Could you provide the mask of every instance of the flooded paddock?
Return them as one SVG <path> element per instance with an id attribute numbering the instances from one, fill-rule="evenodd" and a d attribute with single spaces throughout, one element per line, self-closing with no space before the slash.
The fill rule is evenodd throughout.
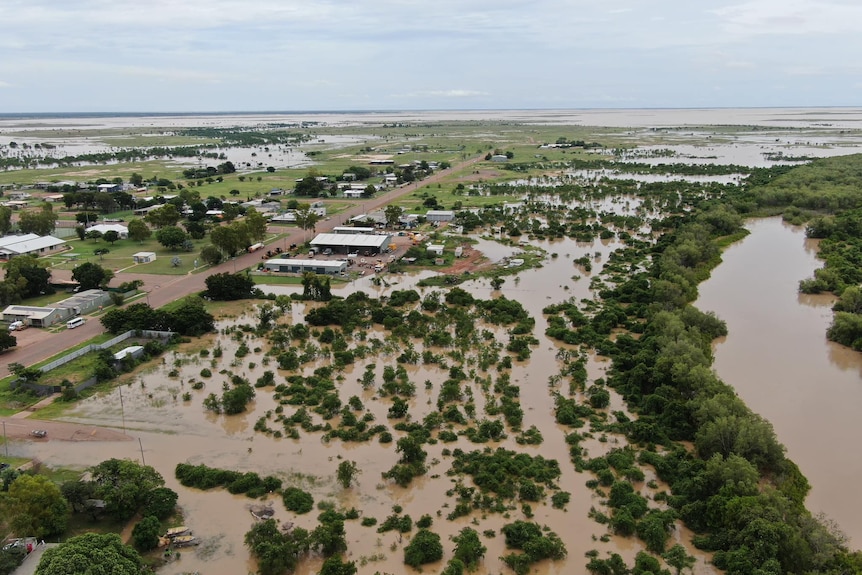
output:
<path id="1" fill-rule="evenodd" d="M 485 277 L 467 281 L 459 286 L 477 298 L 488 299 L 504 296 L 520 301 L 536 322 L 534 333 L 539 342 L 527 361 L 513 361 L 509 373 L 511 384 L 519 387 L 524 429 L 535 427 L 545 440 L 539 445 L 518 445 L 511 429 L 503 440 L 477 444 L 460 435 L 454 442 L 425 445 L 428 471 L 405 489 L 380 476 L 398 461 L 395 443 L 327 441 L 322 433 L 300 431 L 297 440 L 254 431 L 256 423 L 263 417 L 270 428 L 278 428 L 273 413 L 279 407 L 271 387 L 259 388 L 246 413 L 228 416 L 205 410 L 206 395 L 219 392 L 233 374 L 254 382 L 267 371 L 275 371 L 277 384 L 289 375 L 266 356 L 268 341 L 242 328 L 256 323 L 256 307 L 218 322 L 218 334 L 208 335 L 139 368 L 112 392 L 83 401 L 63 418 L 69 421 L 107 426 L 125 432 L 136 441 L 93 444 L 54 442 L 16 445 L 16 449 L 51 465 L 83 468 L 112 457 L 140 460 L 155 467 L 178 494 L 185 522 L 202 543 L 199 547 L 181 550 L 181 561 L 171 562 L 158 572 L 169 575 L 190 571 L 243 573 L 255 571 L 255 564 L 242 540 L 254 521 L 248 507 L 256 501 L 220 489 L 201 491 L 181 486 L 173 475 L 177 463 L 189 463 L 276 476 L 311 493 L 317 502 L 330 502 L 340 509 L 357 508 L 363 517 L 387 518 L 396 504 L 415 520 L 429 514 L 444 546 L 444 561 L 452 556 L 452 538 L 464 527 L 497 532 L 496 538 L 479 535 L 487 550 L 478 574 L 510 572 L 500 558 L 508 552 L 498 529 L 517 519 L 527 519 L 516 504 L 505 514 L 477 511 L 450 521 L 446 517 L 457 503 L 450 490 L 460 482 L 471 486 L 469 475 L 459 479 L 448 474 L 453 459 L 448 453 L 457 449 L 467 452 L 499 447 L 558 461 L 561 473 L 557 485 L 572 496 L 564 510 L 552 508 L 547 497 L 533 506 L 533 520 L 559 534 L 568 549 L 566 560 L 540 562 L 531 572 L 547 575 L 582 572 L 588 550 L 597 550 L 601 558 L 617 552 L 630 564 L 645 546 L 638 538 L 609 535 L 607 528 L 590 517 L 592 511 L 606 508 L 603 498 L 585 484 L 594 475 L 574 471 L 565 437 L 572 429 L 554 422 L 554 377 L 562 366 L 560 351 L 570 348 L 543 335 L 548 324 L 541 310 L 550 303 L 596 297 L 589 281 L 623 244 L 616 239 L 585 242 L 563 239 L 528 241 L 546 253 L 540 266 L 507 277 L 502 289 L 494 291 Z M 388 333 L 378 326 L 364 331 L 361 341 L 380 350 L 333 374 L 342 401 L 356 395 L 373 421 L 391 428 L 394 422 L 386 416 L 392 400 L 378 391 L 385 365 L 395 365 L 400 350 L 384 343 Z M 355 561 L 361 574 L 404 572 L 403 549 L 414 533 L 380 532 L 357 521 L 346 521 L 347 559 Z M 417 389 L 409 400 L 409 421 L 419 421 L 437 410 L 436 400 L 449 369 L 441 365 L 404 365 L 408 377 Z M 413 287 L 430 271 L 388 276 L 377 286 L 367 276 L 333 290 L 343 297 L 360 290 L 377 297 Z M 597 457 L 625 444 L 624 438 L 602 432 L 588 437 L 581 443 L 587 457 Z M 313 529 L 318 511 L 299 516 L 285 510 L 279 497 L 270 496 L 278 521 Z M 693 573 L 704 575 L 716 572 L 690 543 L 691 533 L 679 524 L 669 543 L 681 542 L 698 560 Z M 492 397 L 472 378 L 463 387 L 480 420 Z M 333 478 L 342 460 L 355 461 L 361 472 L 355 485 L 345 490 Z M 478 243 L 492 261 L 511 257 L 520 249 L 485 238 Z M 319 304 L 296 303 L 278 322 L 289 325 L 303 321 L 305 313 Z M 649 497 L 667 488 L 649 470 L 636 487 Z M 590 381 L 604 376 L 609 361 L 590 355 L 586 366 Z M 486 374 L 476 366 L 478 350 L 460 350 L 479 378 L 500 376 L 493 367 Z M 506 328 L 489 324 L 478 326 L 490 332 L 500 348 L 508 339 Z M 296 572 L 310 575 L 320 569 L 321 558 L 303 560 Z M 330 361 L 320 356 L 299 369 L 306 375 Z M 359 380 L 371 364 L 376 386 L 364 387 Z M 587 255 L 595 264 L 589 273 L 572 261 Z M 295 293 L 299 288 L 289 286 L 268 286 L 271 293 Z M 612 393 L 611 410 L 626 410 L 620 398 Z M 458 350 L 427 348 L 443 358 Z M 444 562 L 425 566 L 430 573 L 442 570 Z M 445 288 L 416 288 L 423 295 Z M 421 341 L 413 344 L 417 353 L 425 351 Z M 236 357 L 241 346 L 247 348 L 247 356 Z M 396 439 L 404 434 L 393 430 Z"/>

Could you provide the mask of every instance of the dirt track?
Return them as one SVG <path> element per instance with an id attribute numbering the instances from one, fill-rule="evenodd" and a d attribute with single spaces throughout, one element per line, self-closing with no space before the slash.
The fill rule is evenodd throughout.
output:
<path id="1" fill-rule="evenodd" d="M 16 417 L 11 418 L 0 418 L 7 438 L 11 440 L 23 440 L 37 442 L 58 441 L 128 441 L 133 439 L 119 430 L 80 424 L 55 421 L 35 420 Z M 46 430 L 47 434 L 45 438 L 37 438 L 30 435 L 33 429 Z"/>

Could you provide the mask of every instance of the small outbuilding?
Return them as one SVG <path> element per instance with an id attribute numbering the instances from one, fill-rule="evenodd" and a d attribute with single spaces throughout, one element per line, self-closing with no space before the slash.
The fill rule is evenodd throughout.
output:
<path id="1" fill-rule="evenodd" d="M 114 359 L 115 365 L 119 365 L 125 358 L 137 359 L 144 355 L 144 347 L 139 345 L 127 347 L 113 355 Z"/>
<path id="2" fill-rule="evenodd" d="M 427 247 L 427 252 L 431 253 L 437 256 L 442 256 L 445 246 L 441 244 L 429 244 Z"/>
<path id="3" fill-rule="evenodd" d="M 134 263 L 139 264 L 148 263 L 152 262 L 156 260 L 156 252 L 138 252 L 132 255 Z"/>

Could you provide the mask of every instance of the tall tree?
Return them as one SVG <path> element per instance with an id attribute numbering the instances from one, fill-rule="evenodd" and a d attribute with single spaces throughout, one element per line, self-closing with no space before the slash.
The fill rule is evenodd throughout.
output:
<path id="1" fill-rule="evenodd" d="M 20 475 L 10 486 L 3 503 L 4 512 L 10 519 L 10 525 L 16 533 L 40 538 L 62 534 L 66 530 L 71 513 L 71 507 L 62 494 L 59 487 L 43 475 Z"/>
<path id="2" fill-rule="evenodd" d="M 97 264 L 86 262 L 74 268 L 72 272 L 72 278 L 80 284 L 82 290 L 95 289 L 104 289 L 114 276 L 112 271 L 103 268 Z"/>
<path id="3" fill-rule="evenodd" d="M 4 206 L 0 206 L 0 235 L 4 235 L 8 234 L 12 227 L 11 217 L 12 213 L 11 208 Z"/>
<path id="4" fill-rule="evenodd" d="M 26 211 L 20 214 L 18 225 L 19 229 L 24 233 L 34 233 L 41 236 L 49 235 L 54 231 L 58 216 L 53 211 L 51 204 L 45 202 L 38 211 Z"/>
<path id="5" fill-rule="evenodd" d="M 187 233 L 180 228 L 172 225 L 160 228 L 155 235 L 160 244 L 172 250 L 176 250 L 180 248 L 188 238 Z"/>
<path id="6" fill-rule="evenodd" d="M 145 221 L 158 228 L 175 225 L 181 219 L 181 215 L 175 205 L 171 204 L 166 204 L 158 208 L 151 210 L 144 218 Z"/>
<path id="7" fill-rule="evenodd" d="M 51 294 L 55 292 L 50 284 L 51 272 L 36 257 L 29 255 L 15 256 L 5 264 L 5 280 L 11 285 L 20 288 L 19 294 L 22 299 L 45 294 Z"/>
<path id="8" fill-rule="evenodd" d="M 295 212 L 296 224 L 303 230 L 313 229 L 320 218 L 318 214 L 312 211 L 310 204 L 302 203 L 297 206 Z"/>
<path id="9" fill-rule="evenodd" d="M 142 567 L 141 557 L 132 547 L 124 545 L 118 534 L 104 534 L 88 533 L 70 539 L 55 548 L 50 548 L 45 551 L 35 573 L 37 575 L 69 575 L 107 573 L 114 575 L 139 575 Z"/>
<path id="10" fill-rule="evenodd" d="M 244 247 L 242 238 L 237 227 L 232 225 L 229 226 L 223 225 L 212 229 L 210 233 L 210 239 L 215 246 L 230 257 L 233 257 Z"/>
<path id="11" fill-rule="evenodd" d="M 346 460 L 343 460 L 338 466 L 336 474 L 337 481 L 341 484 L 344 489 L 349 488 L 354 479 L 360 472 L 355 462 Z"/>
<path id="12" fill-rule="evenodd" d="M 267 225 L 266 218 L 259 212 L 253 208 L 249 208 L 246 212 L 244 222 L 247 228 L 250 239 L 255 242 L 260 242 L 266 237 Z"/>
<path id="13" fill-rule="evenodd" d="M 151 491 L 164 485 L 164 479 L 153 467 L 142 465 L 130 460 L 108 459 L 90 469 L 94 482 L 97 486 L 96 492 L 106 503 L 107 512 L 120 519 L 126 520 L 134 516 L 148 501 Z"/>
<path id="14" fill-rule="evenodd" d="M 0 352 L 13 348 L 17 345 L 17 339 L 12 334 L 5 330 L 0 330 Z"/>
<path id="15" fill-rule="evenodd" d="M 394 228 L 399 224 L 400 219 L 403 214 L 403 209 L 399 206 L 393 205 L 389 205 L 385 208 L 384 212 L 387 227 Z"/>
<path id="16" fill-rule="evenodd" d="M 130 239 L 141 243 L 150 237 L 152 233 L 148 225 L 143 220 L 137 219 L 133 219 L 128 222 L 128 235 Z"/>

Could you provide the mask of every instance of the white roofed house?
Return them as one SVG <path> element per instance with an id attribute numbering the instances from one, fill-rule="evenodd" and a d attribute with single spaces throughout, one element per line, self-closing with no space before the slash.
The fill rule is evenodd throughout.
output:
<path id="1" fill-rule="evenodd" d="M 32 234 L 14 235 L 0 237 L 0 260 L 6 261 L 16 256 L 25 255 L 31 255 L 37 257 L 48 255 L 61 251 L 67 248 L 66 241 L 52 236 L 40 236 Z"/>
<path id="2" fill-rule="evenodd" d="M 88 227 L 86 231 L 97 231 L 103 234 L 103 235 L 109 231 L 115 231 L 122 240 L 128 238 L 128 229 L 126 226 L 119 224 L 98 224 Z"/>

